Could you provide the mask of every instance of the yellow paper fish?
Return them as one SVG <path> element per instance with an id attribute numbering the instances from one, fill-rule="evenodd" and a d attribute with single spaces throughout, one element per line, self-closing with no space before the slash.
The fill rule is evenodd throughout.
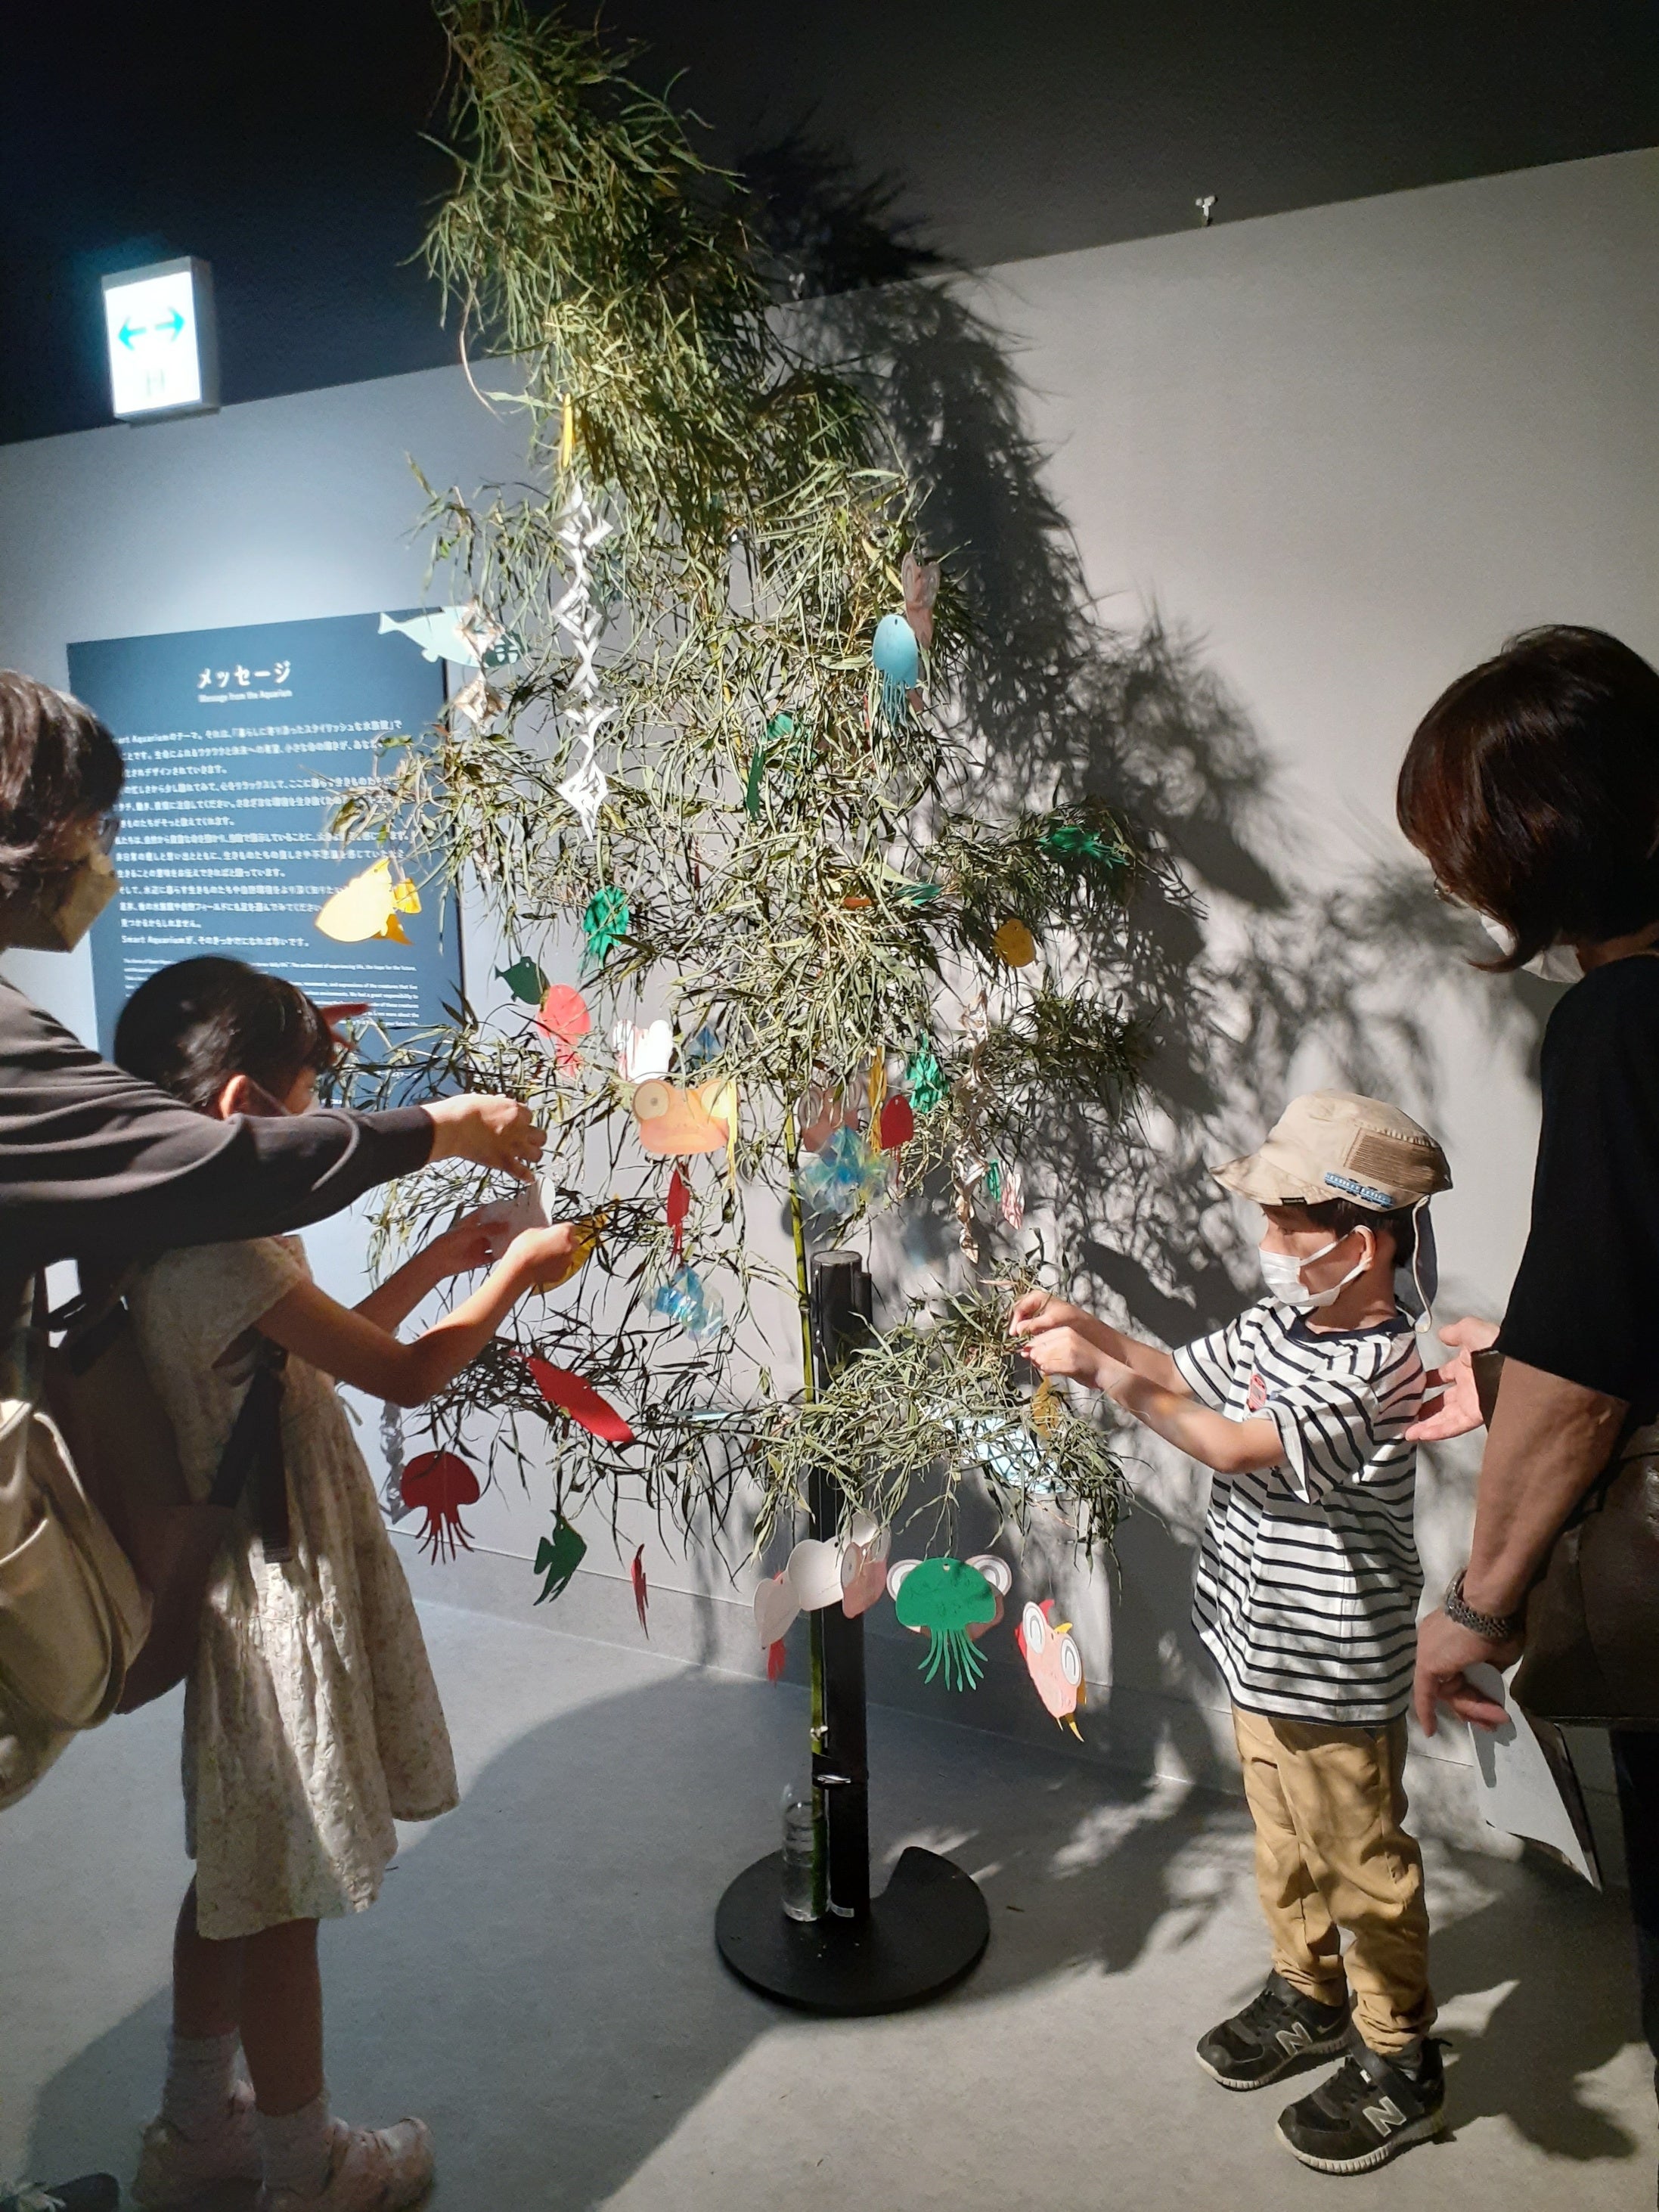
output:
<path id="1" fill-rule="evenodd" d="M 413 914 L 421 911 L 421 901 L 414 883 L 405 877 L 393 880 L 391 860 L 382 858 L 349 881 L 327 900 L 314 919 L 319 932 L 338 942 L 361 942 L 377 938 L 406 945 L 410 943 L 398 921 L 399 913 Z"/>

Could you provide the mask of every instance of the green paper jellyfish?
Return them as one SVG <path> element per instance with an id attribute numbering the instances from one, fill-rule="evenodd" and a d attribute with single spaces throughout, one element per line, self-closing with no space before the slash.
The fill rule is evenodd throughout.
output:
<path id="1" fill-rule="evenodd" d="M 608 885 L 598 891 L 584 912 L 583 927 L 586 937 L 587 957 L 594 963 L 602 963 L 610 951 L 626 939 L 631 919 L 627 900 L 620 890 Z"/>
<path id="2" fill-rule="evenodd" d="M 996 1618 L 997 1593 L 986 1576 L 969 1562 L 948 1557 L 920 1561 L 905 1571 L 895 1595 L 895 1610 L 902 1626 L 929 1634 L 929 1654 L 921 1670 L 928 1682 L 942 1671 L 946 1686 L 957 1692 L 978 1686 L 986 1665 L 969 1634 L 970 1627 L 989 1626 Z"/>

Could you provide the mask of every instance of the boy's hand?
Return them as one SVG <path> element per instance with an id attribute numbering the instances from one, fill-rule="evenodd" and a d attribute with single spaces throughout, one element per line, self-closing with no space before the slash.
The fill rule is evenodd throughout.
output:
<path id="1" fill-rule="evenodd" d="M 1022 1295 L 1013 1307 L 1010 1322 L 1010 1335 L 1024 1338 L 1063 1328 L 1075 1328 L 1085 1318 L 1079 1308 L 1036 1288 Z"/>
<path id="2" fill-rule="evenodd" d="M 461 1218 L 434 1239 L 426 1249 L 441 1268 L 441 1279 L 475 1271 L 500 1259 L 510 1240 L 502 1218 L 505 1209 L 496 1206 L 482 1208 Z"/>
<path id="3" fill-rule="evenodd" d="M 1077 1328 L 1068 1324 L 1055 1326 L 1045 1326 L 1024 1346 L 1024 1355 L 1047 1376 L 1068 1376 L 1097 1389 L 1109 1387 L 1102 1378 L 1103 1370 L 1121 1376 L 1132 1371 L 1106 1356 Z"/>

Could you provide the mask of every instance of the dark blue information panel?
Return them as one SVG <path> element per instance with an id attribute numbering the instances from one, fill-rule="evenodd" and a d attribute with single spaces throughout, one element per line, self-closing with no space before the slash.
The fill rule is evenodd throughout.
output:
<path id="1" fill-rule="evenodd" d="M 422 911 L 399 917 L 409 942 L 333 943 L 313 927 L 323 902 L 378 856 L 369 843 L 342 848 L 326 829 L 342 790 L 374 779 L 380 740 L 393 732 L 417 738 L 444 706 L 445 664 L 371 614 L 73 644 L 68 648 L 70 687 L 117 734 L 127 764 L 115 859 L 123 888 L 91 935 L 100 1049 L 108 1052 L 124 1000 L 155 969 L 201 952 L 220 952 L 289 978 L 320 1004 L 365 999 L 391 1035 L 435 1023 L 461 992 L 460 951 L 454 906 L 435 884 L 422 891 Z"/>

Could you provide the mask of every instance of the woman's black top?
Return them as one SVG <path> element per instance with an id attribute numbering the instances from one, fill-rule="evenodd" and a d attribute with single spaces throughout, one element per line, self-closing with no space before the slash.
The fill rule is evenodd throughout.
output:
<path id="1" fill-rule="evenodd" d="M 1643 1421 L 1659 1414 L 1659 958 L 1633 956 L 1591 970 L 1561 999 L 1547 1024 L 1541 1054 L 1542 1123 L 1530 1231 L 1503 1326 L 1500 1348 L 1529 1365 L 1626 1401 Z"/>
<path id="2" fill-rule="evenodd" d="M 15 988 L 0 981 L 0 1276 L 12 1281 L 60 1258 L 119 1262 L 173 1247 L 248 1238 L 295 1229 L 336 1212 L 375 1184 L 424 1165 L 431 1152 L 434 1125 L 420 1109 L 366 1115 L 332 1109 L 290 1118 L 211 1120 L 99 1058 Z"/>

